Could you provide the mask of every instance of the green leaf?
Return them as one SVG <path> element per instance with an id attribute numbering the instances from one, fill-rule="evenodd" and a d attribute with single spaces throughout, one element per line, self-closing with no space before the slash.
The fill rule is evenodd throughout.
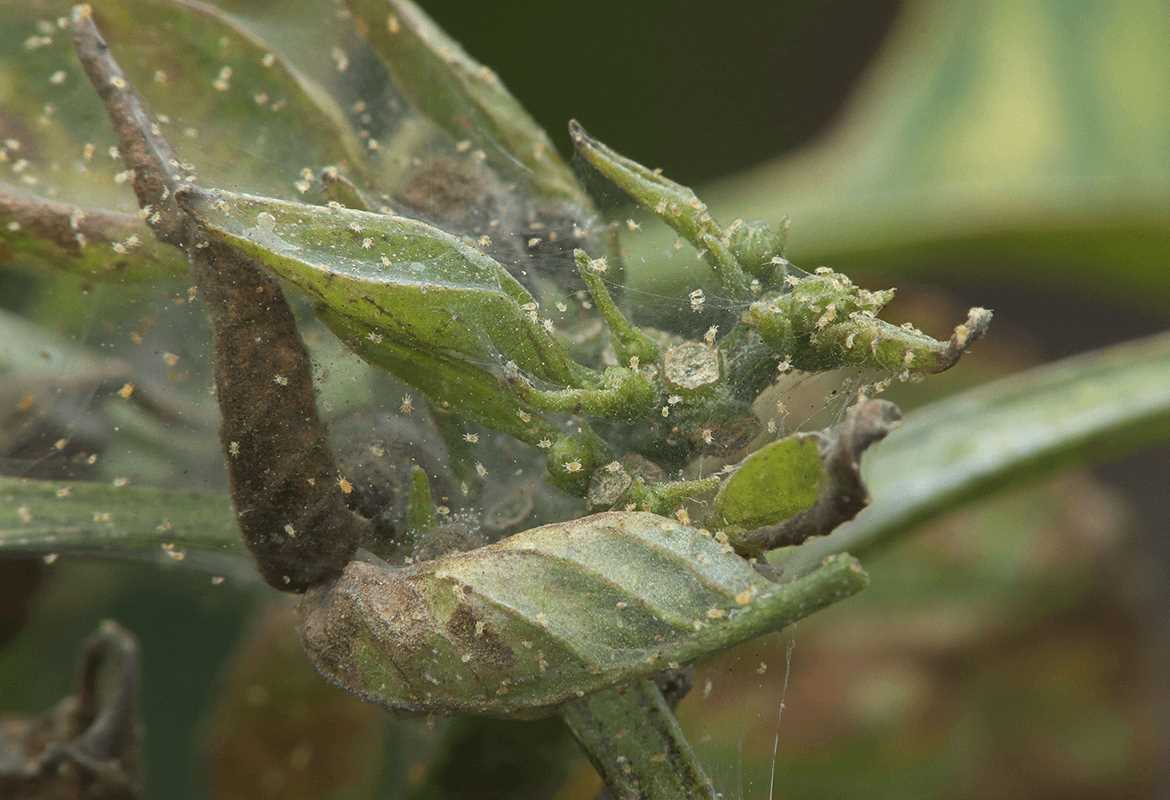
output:
<path id="1" fill-rule="evenodd" d="M 320 317 L 340 339 L 364 360 L 391 373 L 425 394 L 439 408 L 469 419 L 533 445 L 545 438 L 554 439 L 558 431 L 541 417 L 537 409 L 519 399 L 500 378 L 484 370 L 441 354 L 431 353 L 385 338 L 375 341 L 381 335 L 376 327 L 330 311 L 323 311 Z"/>
<path id="2" fill-rule="evenodd" d="M 992 320 L 992 312 L 981 308 L 973 308 L 947 341 L 938 341 L 914 328 L 896 325 L 877 318 L 877 314 L 894 296 L 893 290 L 873 292 L 855 286 L 846 275 L 820 269 L 817 274 L 788 278 L 790 291 L 768 295 L 751 305 L 742 322 L 755 329 L 774 353 L 788 361 L 790 366 L 805 371 L 822 371 L 849 365 L 868 366 L 895 372 L 942 372 L 954 365 L 969 346 L 984 336 Z"/>
<path id="3" fill-rule="evenodd" d="M 758 527 L 792 517 L 813 507 L 827 478 L 817 438 L 812 436 L 794 435 L 771 443 L 754 452 L 741 463 L 737 470 L 723 485 L 714 501 L 714 516 L 720 526 Z"/>
<path id="4" fill-rule="evenodd" d="M 345 164 L 358 171 L 368 163 L 367 154 L 341 109 L 328 92 L 301 73 L 241 19 L 201 0 L 104 0 L 93 12 L 131 82 L 143 93 L 161 129 L 175 147 L 182 163 L 192 165 L 204 181 L 272 194 L 296 195 L 302 169 Z M 55 22 L 68 17 L 71 3 L 66 0 L 45 0 L 41 2 L 6 4 L 0 39 L 0 105 L 5 140 L 18 142 L 19 150 L 0 144 L 9 167 L 26 160 L 18 175 L 25 188 L 40 195 L 120 211 L 137 209 L 127 183 L 113 179 L 128 167 L 109 149 L 117 144 L 108 119 L 72 51 L 69 32 Z"/>
<path id="5" fill-rule="evenodd" d="M 314 296 L 335 313 L 373 327 L 373 334 L 417 350 L 501 365 L 511 360 L 522 372 L 559 385 L 578 385 L 585 372 L 571 361 L 564 347 L 539 322 L 534 299 L 497 261 L 447 233 L 415 219 L 337 208 L 324 208 L 248 195 L 187 189 L 180 196 L 180 202 L 213 236 L 233 245 Z"/>
<path id="6" fill-rule="evenodd" d="M 868 509 L 830 535 L 793 551 L 791 564 L 813 565 L 828 554 L 845 551 L 863 552 L 886 545 L 915 526 L 991 492 L 1086 461 L 1096 461 L 1170 438 L 1170 333 L 1059 361 L 959 394 L 915 413 L 865 460 L 862 472 L 874 499 Z"/>
<path id="7" fill-rule="evenodd" d="M 362 33 L 390 70 L 395 83 L 413 105 L 458 141 L 466 140 L 485 151 L 494 167 L 520 165 L 536 189 L 549 198 L 567 201 L 584 210 L 592 206 L 544 130 L 532 118 L 506 88 L 493 71 L 473 59 L 411 0 L 346 0 Z"/>
<path id="8" fill-rule="evenodd" d="M 583 158 L 642 207 L 654 214 L 700 251 L 716 274 L 726 292 L 740 298 L 750 297 L 749 280 L 732 250 L 731 240 L 691 189 L 667 179 L 658 171 L 650 169 L 618 153 L 591 136 L 579 123 L 574 120 L 570 122 L 570 134 L 576 148 Z"/>
<path id="9" fill-rule="evenodd" d="M 92 279 L 104 281 L 153 281 L 182 273 L 188 266 L 182 252 L 158 241 L 148 226 L 139 216 L 46 200 L 0 182 L 0 265 L 30 266 L 48 270 L 66 270 Z"/>
<path id="10" fill-rule="evenodd" d="M 190 159 L 204 182 L 271 194 L 295 196 L 302 169 L 345 164 L 358 171 L 367 165 L 367 154 L 336 101 L 321 87 L 302 74 L 241 19 L 201 0 L 106 0 L 95 7 L 98 23 L 133 85 L 143 92 L 150 109 L 198 132 L 194 141 L 176 131 L 168 137 L 182 159 Z M 166 47 L 141 46 L 144 29 L 162 37 Z"/>
<path id="11" fill-rule="evenodd" d="M 358 695 L 392 709 L 419 712 L 473 712 L 504 716 L 540 716 L 573 697 L 655 673 L 675 662 L 685 663 L 786 625 L 864 588 L 867 576 L 853 558 L 837 555 L 811 574 L 786 584 L 773 583 L 711 536 L 654 514 L 610 512 L 530 530 L 489 546 L 402 569 L 354 561 L 334 584 L 310 591 L 301 607 L 306 650 L 324 676 Z"/>
<path id="12" fill-rule="evenodd" d="M 612 344 L 621 366 L 629 365 L 631 358 L 636 358 L 647 364 L 659 360 L 659 349 L 652 339 L 628 320 L 614 300 L 602 276 L 602 272 L 608 269 L 607 258 L 591 259 L 584 250 L 575 249 L 574 259 L 581 277 L 600 315 L 609 329 Z"/>
<path id="13" fill-rule="evenodd" d="M 416 531 L 424 531 L 436 525 L 436 511 L 429 480 L 425 470 L 416 464 L 411 466 L 410 481 L 410 489 L 407 499 L 407 506 L 405 516 L 407 530 Z"/>
<path id="14" fill-rule="evenodd" d="M 0 476 L 0 557 L 67 555 L 146 561 L 198 569 L 254 581 L 258 576 L 240 545 L 239 530 L 227 496 L 158 489 L 134 485 L 122 486 L 101 483 L 40 481 Z"/>

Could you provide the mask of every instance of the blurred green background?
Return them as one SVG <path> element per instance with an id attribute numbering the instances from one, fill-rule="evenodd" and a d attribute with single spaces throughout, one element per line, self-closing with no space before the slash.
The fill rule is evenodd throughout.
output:
<path id="1" fill-rule="evenodd" d="M 1136 0 L 960 0 L 956 2 L 710 2 L 473 3 L 435 0 L 423 5 L 469 52 L 492 67 L 567 152 L 566 120 L 575 116 L 613 147 L 696 187 L 719 216 L 791 217 L 791 260 L 807 269 L 827 263 L 869 286 L 897 285 L 901 293 L 891 314 L 938 334 L 973 303 L 997 310 L 992 337 L 954 372 L 894 395 L 908 409 L 1000 374 L 1167 327 L 1170 316 L 1170 16 L 1163 2 Z M 840 607 L 701 666 L 680 718 L 726 797 L 1162 797 L 1170 790 L 1168 454 L 1163 448 L 1110 466 L 1011 490 L 919 532 L 872 564 L 873 588 Z M 556 738 L 524 725 L 496 726 L 489 735 L 435 722 L 388 723 L 309 677 L 268 594 L 230 580 L 221 587 L 175 568 L 56 562 L 0 563 L 0 626 L 19 631 L 0 650 L 0 710 L 35 712 L 69 691 L 76 644 L 101 618 L 114 617 L 140 636 L 145 652 L 146 757 L 151 797 L 314 797 L 399 797 L 431 781 L 450 797 L 550 796 L 592 798 L 598 787 L 588 763 L 542 767 L 544 783 L 506 796 L 502 787 L 550 753 L 533 741 Z M 51 296 L 56 318 L 75 305 L 72 334 L 100 347 L 105 335 L 97 309 L 128 301 L 125 292 L 0 272 L 0 306 L 30 314 Z M 690 276 L 657 260 L 670 241 L 649 233 L 629 242 L 631 288 L 660 295 L 680 292 Z M 333 5 L 238 1 L 225 4 L 258 15 L 286 10 L 285 26 L 302 30 Z M 215 476 L 182 474 L 162 456 L 140 472 L 158 485 L 215 484 Z M 486 763 L 487 738 L 515 737 L 515 759 Z M 336 777 L 332 786 L 300 778 L 294 752 L 309 742 L 311 773 Z M 199 331 L 200 321 L 164 319 L 162 328 Z M 363 742 L 361 764 L 338 741 Z M 0 16 L 30 7 L 0 0 Z M 142 314 L 158 297 L 133 297 Z"/>

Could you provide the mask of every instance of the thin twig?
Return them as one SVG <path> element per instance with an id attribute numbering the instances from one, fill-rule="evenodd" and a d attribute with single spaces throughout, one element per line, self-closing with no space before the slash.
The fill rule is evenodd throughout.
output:
<path id="1" fill-rule="evenodd" d="M 220 436 L 227 459 L 232 495 L 243 539 L 255 557 L 265 581 L 279 589 L 300 592 L 337 574 L 351 558 L 369 523 L 347 509 L 338 482 L 337 467 L 316 407 L 310 359 L 298 332 L 294 317 L 278 285 L 250 258 L 224 244 L 210 241 L 176 202 L 184 190 L 176 156 L 152 120 L 140 96 L 128 82 L 95 25 L 89 6 L 76 6 L 73 13 L 74 45 L 83 66 L 104 104 L 119 140 L 122 157 L 133 173 L 133 186 L 141 207 L 149 207 L 155 236 L 186 251 L 196 284 L 208 307 L 212 325 L 216 393 L 222 417 Z"/>

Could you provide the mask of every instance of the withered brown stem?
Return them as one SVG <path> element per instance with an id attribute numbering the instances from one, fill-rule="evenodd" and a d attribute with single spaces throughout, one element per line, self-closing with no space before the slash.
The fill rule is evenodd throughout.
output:
<path id="1" fill-rule="evenodd" d="M 133 186 L 141 208 L 151 207 L 153 234 L 187 253 L 196 285 L 208 308 L 212 326 L 216 394 L 222 418 L 220 436 L 227 460 L 232 497 L 242 535 L 267 583 L 279 589 L 300 592 L 339 573 L 365 535 L 369 522 L 349 510 L 339 487 L 337 466 L 316 406 L 310 359 L 280 287 L 251 258 L 225 245 L 210 241 L 180 205 L 184 187 L 177 157 L 153 121 L 141 97 L 125 77 L 96 26 L 89 6 L 76 6 L 73 13 L 74 47 L 113 124 L 125 163 L 133 172 Z"/>

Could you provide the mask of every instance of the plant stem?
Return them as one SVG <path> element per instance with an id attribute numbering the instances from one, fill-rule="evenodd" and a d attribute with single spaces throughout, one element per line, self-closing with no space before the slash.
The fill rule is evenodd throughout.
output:
<path id="1" fill-rule="evenodd" d="M 220 436 L 226 457 L 234 505 L 242 537 L 255 557 L 261 574 L 269 584 L 284 591 L 302 591 L 339 573 L 366 535 L 369 522 L 348 510 L 343 496 L 347 483 L 341 479 L 315 401 L 311 361 L 279 285 L 248 256 L 226 244 L 208 240 L 203 230 L 176 201 L 191 188 L 183 182 L 174 152 L 160 133 L 141 97 L 127 79 L 97 29 L 88 6 L 74 7 L 73 35 L 76 52 L 113 125 L 125 163 L 133 172 L 133 187 L 142 209 L 150 209 L 154 236 L 186 252 L 199 293 L 208 307 L 213 336 L 216 395 L 222 416 Z"/>
<path id="2" fill-rule="evenodd" d="M 716 798 L 715 789 L 687 741 L 676 718 L 655 683 L 647 679 L 592 694 L 562 706 L 561 715 L 605 781 L 614 800 L 689 800 L 693 798 Z"/>

